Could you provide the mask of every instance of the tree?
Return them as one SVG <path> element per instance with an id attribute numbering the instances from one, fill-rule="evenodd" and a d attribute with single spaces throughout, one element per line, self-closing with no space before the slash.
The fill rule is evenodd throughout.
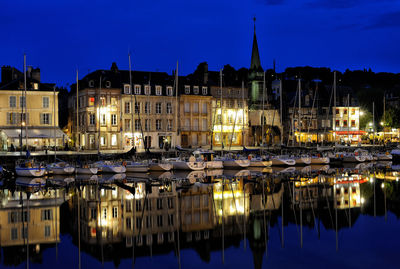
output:
<path id="1" fill-rule="evenodd" d="M 373 122 L 373 116 L 371 112 L 367 111 L 363 111 L 363 115 L 360 115 L 359 120 L 359 128 L 364 130 L 367 129 L 368 125 L 372 122 Z"/>

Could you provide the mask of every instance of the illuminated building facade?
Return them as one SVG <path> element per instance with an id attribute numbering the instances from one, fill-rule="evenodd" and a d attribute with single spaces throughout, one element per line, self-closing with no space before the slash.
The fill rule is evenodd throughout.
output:
<path id="1" fill-rule="evenodd" d="M 226 149 L 232 146 L 236 146 L 247 145 L 248 142 L 246 138 L 248 134 L 248 99 L 244 97 L 248 96 L 247 88 L 235 87 L 222 87 L 222 94 L 220 86 L 211 86 L 212 103 L 211 107 L 212 111 L 211 119 L 212 123 L 212 142 L 214 146 L 219 146 L 223 145 Z"/>
<path id="2" fill-rule="evenodd" d="M 54 146 L 54 136 L 57 140 L 57 146 L 62 147 L 67 137 L 60 129 L 58 125 L 58 91 L 54 92 L 54 84 L 42 83 L 40 80 L 40 69 L 28 67 L 27 71 L 26 96 L 24 89 L 24 74 L 13 67 L 3 66 L 1 70 L 2 76 L 2 80 L 0 84 L 0 150 L 9 150 L 12 144 L 16 148 L 26 145 L 26 124 L 27 126 L 27 143 L 31 150 L 37 149 L 41 149 L 47 146 Z"/>
<path id="3" fill-rule="evenodd" d="M 196 85 L 190 84 L 190 82 L 180 78 L 180 83 L 184 84 L 180 88 L 179 106 L 180 110 L 179 116 L 180 120 L 180 130 L 181 146 L 186 147 L 193 146 L 191 147 L 205 146 L 210 145 L 211 115 L 212 98 L 208 85 Z"/>

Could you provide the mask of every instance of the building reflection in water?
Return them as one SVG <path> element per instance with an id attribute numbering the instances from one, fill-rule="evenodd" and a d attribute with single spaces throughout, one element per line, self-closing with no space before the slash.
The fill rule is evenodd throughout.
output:
<path id="1" fill-rule="evenodd" d="M 260 268 L 268 252 L 269 233 L 271 228 L 278 228 L 282 248 L 285 241 L 299 240 L 299 246 L 303 247 L 303 227 L 315 229 L 319 237 L 322 225 L 327 230 L 333 230 L 336 234 L 336 247 L 339 247 L 338 231 L 343 228 L 351 228 L 361 214 L 376 215 L 386 215 L 387 208 L 400 215 L 396 207 L 391 203 L 398 201 L 398 176 L 396 171 L 369 171 L 362 173 L 339 170 L 331 174 L 282 175 L 266 174 L 255 177 L 250 175 L 227 178 L 220 175 L 214 176 L 191 185 L 182 185 L 181 181 L 165 179 L 161 181 L 149 181 L 144 179 L 110 184 L 75 185 L 67 191 L 63 189 L 44 189 L 8 188 L 3 186 L 0 192 L 1 205 L 0 212 L 0 242 L 3 249 L 5 265 L 17 265 L 29 259 L 41 259 L 41 253 L 44 248 L 53 247 L 60 242 L 60 228 L 72 235 L 72 241 L 79 249 L 79 264 L 81 264 L 80 251 L 84 251 L 102 262 L 111 261 L 118 267 L 122 259 L 131 259 L 134 264 L 135 258 L 163 254 L 173 254 L 176 258 L 176 262 L 180 265 L 182 249 L 194 249 L 203 261 L 210 262 L 212 252 L 219 252 L 223 264 L 230 257 L 225 256 L 225 250 L 231 247 L 250 247 L 255 268 Z M 299 238 L 285 238 L 285 227 L 289 225 L 296 225 L 299 232 Z M 63 203 L 65 210 L 60 212 L 60 207 Z"/>

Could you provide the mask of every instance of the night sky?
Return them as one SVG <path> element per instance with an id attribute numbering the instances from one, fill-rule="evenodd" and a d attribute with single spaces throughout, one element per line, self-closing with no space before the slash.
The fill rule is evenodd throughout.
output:
<path id="1" fill-rule="evenodd" d="M 257 16 L 256 27 L 261 60 L 263 68 L 272 68 L 272 61 L 276 59 L 277 72 L 281 72 L 287 67 L 301 66 L 328 67 L 342 71 L 369 68 L 376 72 L 400 72 L 400 0 L 263 0 L 241 1 L 234 0 L 172 1 L 157 0 L 145 1 L 128 0 L 108 1 L 101 0 L 91 1 L 74 0 L 64 1 L 31 1 L 14 0 L 0 2 L 0 65 L 11 65 L 23 69 L 23 52 L 27 53 L 27 64 L 41 68 L 42 82 L 53 82 L 60 86 L 75 82 L 75 68 L 79 68 L 81 77 L 97 69 L 109 69 L 112 62 L 116 62 L 120 69 L 128 69 L 128 50 L 132 52 L 133 70 L 172 72 L 179 60 L 180 75 L 192 73 L 200 62 L 208 61 L 210 70 L 218 70 L 228 63 L 236 68 L 249 67 L 253 34 L 253 17 Z"/>

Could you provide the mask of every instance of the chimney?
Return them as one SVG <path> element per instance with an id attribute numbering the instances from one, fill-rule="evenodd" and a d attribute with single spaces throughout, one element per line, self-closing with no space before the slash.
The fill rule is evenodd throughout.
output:
<path id="1" fill-rule="evenodd" d="M 32 70 L 33 69 L 32 66 L 28 66 L 27 69 L 27 78 L 31 78 Z"/>
<path id="2" fill-rule="evenodd" d="M 205 63 L 204 66 L 204 70 L 203 70 L 204 72 L 203 75 L 204 73 L 203 78 L 203 84 L 206 85 L 208 84 L 208 63 Z"/>
<path id="3" fill-rule="evenodd" d="M 1 81 L 3 84 L 6 83 L 10 82 L 12 79 L 12 68 L 9 66 L 2 66 L 1 69 Z"/>
<path id="4" fill-rule="evenodd" d="M 40 83 L 41 78 L 40 73 L 40 68 L 35 68 L 31 70 L 31 78 L 35 79 L 36 80 Z"/>

